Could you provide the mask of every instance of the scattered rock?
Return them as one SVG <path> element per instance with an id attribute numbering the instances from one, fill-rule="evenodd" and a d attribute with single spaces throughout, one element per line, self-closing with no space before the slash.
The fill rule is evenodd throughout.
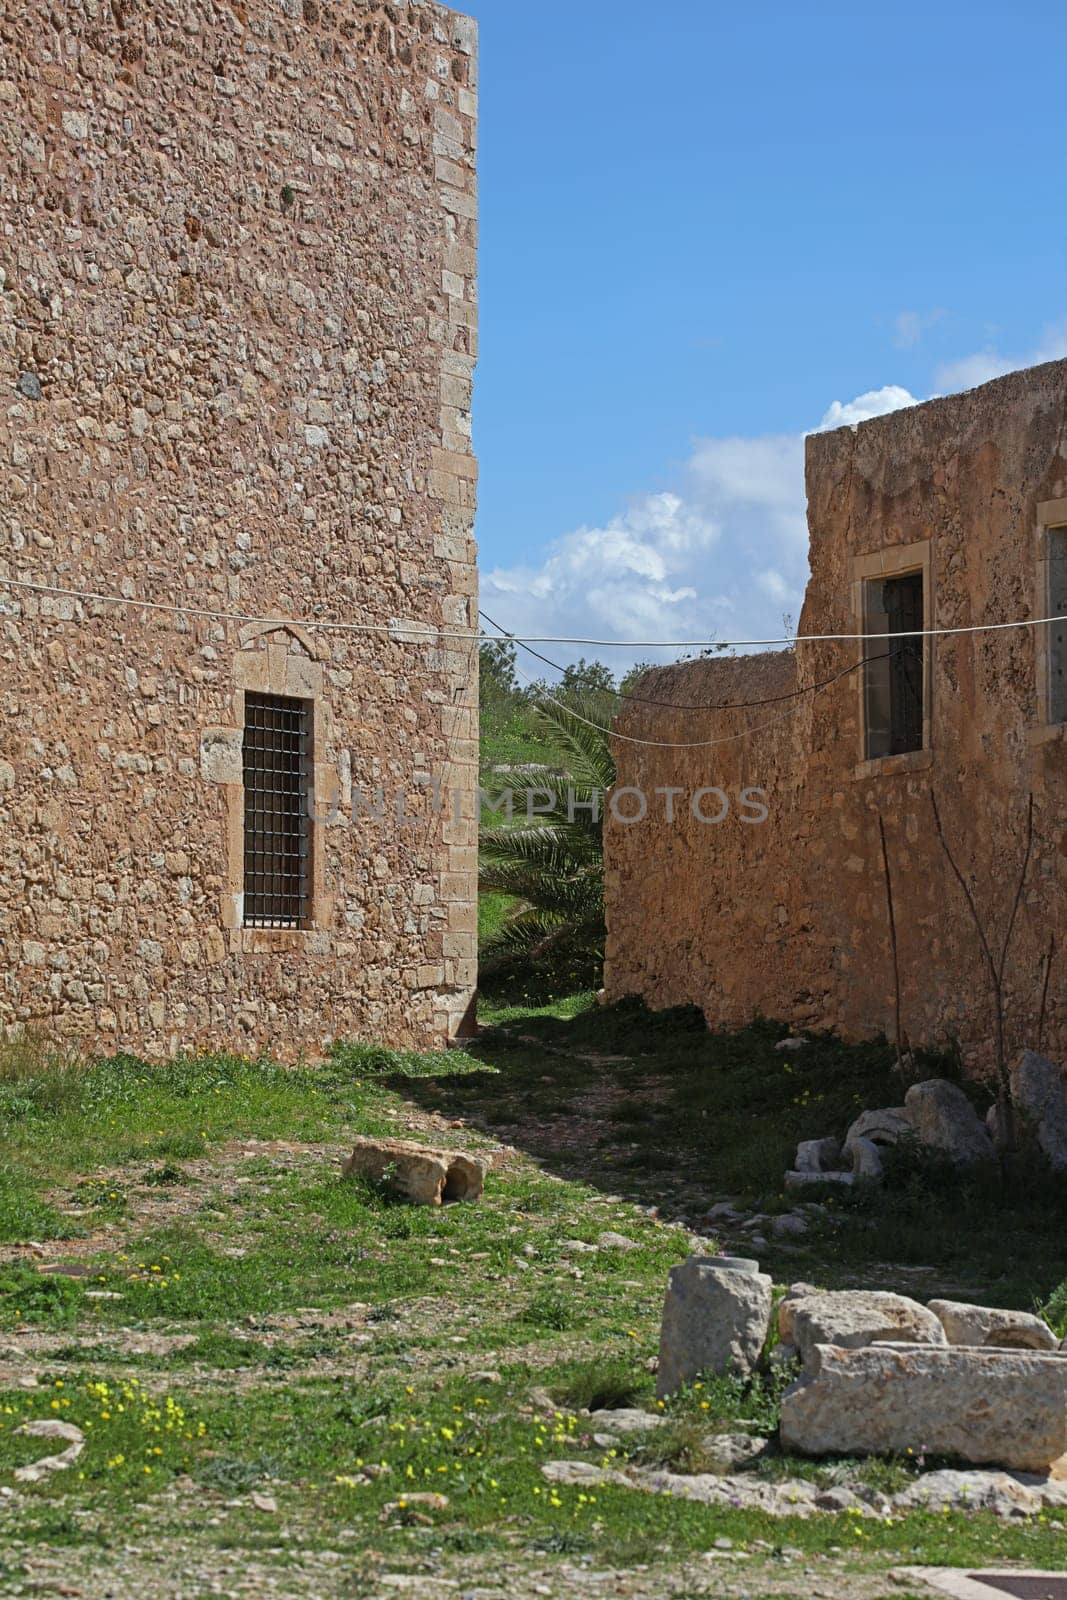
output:
<path id="1" fill-rule="evenodd" d="M 779 1307 L 779 1333 L 784 1341 L 796 1346 L 802 1361 L 807 1365 L 816 1347 L 826 1345 L 849 1349 L 864 1347 L 879 1341 L 893 1341 L 926 1345 L 946 1345 L 946 1335 L 937 1316 L 916 1301 L 888 1291 L 855 1290 L 819 1293 L 803 1298 L 790 1296 Z"/>
<path id="2" fill-rule="evenodd" d="M 704 1442 L 704 1451 L 722 1472 L 727 1475 L 753 1466 L 768 1454 L 768 1440 L 761 1436 L 742 1433 L 729 1432 L 709 1435 Z"/>
<path id="3" fill-rule="evenodd" d="M 634 1408 L 621 1408 L 617 1410 L 601 1410 L 594 1413 L 594 1418 L 597 1423 L 602 1423 L 616 1435 L 630 1436 L 647 1432 L 663 1425 L 666 1419 L 662 1414 L 648 1412 Z"/>
<path id="4" fill-rule="evenodd" d="M 560 1247 L 561 1253 L 566 1255 L 583 1254 L 593 1254 L 598 1253 L 598 1246 L 581 1240 L 564 1240 Z"/>
<path id="5" fill-rule="evenodd" d="M 1057 1492 L 1064 1487 L 1042 1477 L 1019 1476 L 1003 1471 L 973 1471 L 947 1469 L 924 1474 L 908 1489 L 894 1497 L 894 1505 L 901 1509 L 925 1509 L 936 1512 L 964 1506 L 973 1511 L 987 1511 L 1001 1517 L 1035 1515 L 1049 1506 L 1062 1504 Z"/>
<path id="6" fill-rule="evenodd" d="M 787 1191 L 801 1190 L 813 1185 L 828 1184 L 844 1187 L 855 1186 L 856 1178 L 852 1172 L 832 1171 L 814 1172 L 791 1170 L 785 1174 L 784 1184 Z"/>
<path id="7" fill-rule="evenodd" d="M 973 1165 L 991 1160 L 994 1153 L 988 1130 L 961 1089 L 947 1080 L 931 1079 L 910 1087 L 905 1098 L 905 1112 L 921 1143 L 929 1148 L 942 1151 L 955 1163 L 962 1166 Z"/>
<path id="8" fill-rule="evenodd" d="M 550 1461 L 542 1465 L 542 1474 L 550 1482 L 566 1486 L 582 1488 L 612 1485 L 630 1487 L 630 1480 L 621 1472 L 581 1461 Z"/>
<path id="9" fill-rule="evenodd" d="M 382 1520 L 410 1509 L 436 1511 L 442 1511 L 448 1509 L 450 1502 L 446 1495 L 436 1492 L 414 1492 L 399 1497 L 395 1500 L 388 1502 L 383 1506 L 380 1516 Z"/>
<path id="10" fill-rule="evenodd" d="M 465 1152 L 435 1150 L 408 1141 L 359 1137 L 343 1170 L 344 1177 L 360 1174 L 376 1182 L 385 1182 L 396 1192 L 416 1204 L 436 1206 L 452 1201 L 473 1201 L 478 1199 L 483 1189 L 487 1163 L 480 1157 Z"/>
<path id="11" fill-rule="evenodd" d="M 617 1232 L 605 1231 L 598 1236 L 598 1249 L 605 1250 L 631 1251 L 642 1248 L 638 1242 Z"/>
<path id="12" fill-rule="evenodd" d="M 747 1375 L 753 1371 L 761 1355 L 770 1320 L 772 1280 L 750 1266 L 730 1266 L 726 1257 L 692 1257 L 670 1271 L 661 1332 L 657 1394 L 662 1398 L 697 1378 L 701 1372 Z"/>
<path id="13" fill-rule="evenodd" d="M 794 1213 L 785 1213 L 774 1218 L 772 1222 L 772 1232 L 778 1237 L 800 1236 L 808 1233 L 810 1224 L 804 1216 Z"/>
<path id="14" fill-rule="evenodd" d="M 468 1373 L 468 1381 L 473 1384 L 499 1384 L 503 1382 L 502 1374 L 494 1370 L 480 1370 Z"/>
<path id="15" fill-rule="evenodd" d="M 276 1514 L 278 1509 L 277 1500 L 272 1496 L 256 1492 L 251 1494 L 251 1505 L 258 1511 L 265 1514 Z"/>
<path id="16" fill-rule="evenodd" d="M 852 1162 L 852 1169 L 856 1178 L 870 1182 L 880 1182 L 884 1174 L 883 1160 L 878 1145 L 868 1137 L 858 1136 L 853 1138 L 847 1146 Z"/>
<path id="17" fill-rule="evenodd" d="M 921 1449 L 971 1462 L 1042 1473 L 1067 1451 L 1067 1364 L 1057 1354 L 886 1344 L 844 1350 L 820 1343 L 809 1356 L 810 1370 L 784 1393 L 781 1414 L 782 1448 L 808 1455 L 893 1455 Z"/>
<path id="18" fill-rule="evenodd" d="M 81 1429 L 73 1424 L 56 1419 L 40 1419 L 28 1421 L 15 1429 L 15 1434 L 33 1438 L 66 1440 L 68 1448 L 53 1456 L 47 1456 L 24 1466 L 16 1468 L 13 1475 L 16 1481 L 26 1483 L 38 1482 L 51 1473 L 68 1469 L 78 1459 L 84 1447 L 84 1435 Z"/>
<path id="19" fill-rule="evenodd" d="M 802 1173 L 818 1173 L 838 1170 L 841 1164 L 842 1148 L 841 1141 L 832 1136 L 804 1141 L 798 1143 L 794 1169 Z"/>
<path id="20" fill-rule="evenodd" d="M 1012 1068 L 1011 1077 L 1012 1097 L 1016 1110 L 1035 1130 L 1039 1146 L 1054 1169 L 1058 1171 L 1067 1170 L 1067 1075 L 1061 1067 L 1032 1051 L 1024 1051 Z"/>
<path id="21" fill-rule="evenodd" d="M 929 1301 L 929 1310 L 938 1316 L 950 1345 L 1052 1351 L 1058 1349 L 1059 1341 L 1047 1323 L 1035 1315 L 1012 1310 L 988 1308 L 945 1300 Z"/>
<path id="22" fill-rule="evenodd" d="M 35 373 L 26 371 L 20 374 L 16 382 L 16 388 L 21 395 L 34 400 L 39 400 L 42 396 L 42 388 L 39 377 Z"/>

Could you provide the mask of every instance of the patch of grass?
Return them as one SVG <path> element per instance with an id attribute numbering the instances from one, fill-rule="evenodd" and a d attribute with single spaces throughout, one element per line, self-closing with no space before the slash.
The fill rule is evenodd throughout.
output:
<path id="1" fill-rule="evenodd" d="M 718 1463 L 708 1425 L 690 1416 L 673 1417 L 642 1438 L 635 1452 L 636 1458 L 644 1465 L 689 1474 L 717 1471 Z"/>
<path id="2" fill-rule="evenodd" d="M 142 1176 L 141 1183 L 150 1187 L 168 1187 L 182 1184 L 188 1181 L 187 1175 L 181 1167 L 170 1161 L 160 1166 L 146 1171 Z"/>
<path id="3" fill-rule="evenodd" d="M 84 1287 L 81 1281 L 59 1276 L 42 1276 L 34 1267 L 12 1264 L 0 1267 L 0 1328 L 17 1329 L 33 1325 L 51 1328 L 71 1326 L 77 1319 L 84 1302 Z"/>
<path id="4" fill-rule="evenodd" d="M 573 1298 L 555 1290 L 544 1288 L 537 1291 L 519 1314 L 519 1321 L 533 1328 L 553 1330 L 559 1332 L 575 1328 L 582 1319 Z"/>
<path id="5" fill-rule="evenodd" d="M 63 1215 L 37 1195 L 31 1182 L 21 1173 L 0 1169 L 0 1241 L 22 1242 L 51 1240 L 76 1236 L 80 1230 L 78 1224 Z"/>
<path id="6" fill-rule="evenodd" d="M 485 1073 L 487 1066 L 460 1049 L 453 1049 L 420 1053 L 376 1044 L 368 1044 L 349 1041 L 339 1041 L 330 1046 L 329 1057 L 336 1067 L 356 1077 L 430 1077 L 435 1078 L 468 1073 Z"/>
<path id="7" fill-rule="evenodd" d="M 632 1407 L 651 1390 L 651 1379 L 646 1370 L 640 1370 L 633 1364 L 620 1357 L 597 1357 L 590 1361 L 578 1363 L 568 1370 L 552 1388 L 553 1396 L 561 1405 L 576 1410 L 599 1411 Z"/>
<path id="8" fill-rule="evenodd" d="M 1067 1279 L 1064 1279 L 1051 1293 L 1040 1312 L 1054 1332 L 1062 1339 L 1067 1338 Z"/>

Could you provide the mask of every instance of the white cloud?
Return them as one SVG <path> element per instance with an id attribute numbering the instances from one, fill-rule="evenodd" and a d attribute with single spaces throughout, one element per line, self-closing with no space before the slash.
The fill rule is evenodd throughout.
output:
<path id="1" fill-rule="evenodd" d="M 1067 356 L 1067 318 L 1047 325 L 1037 345 L 1028 353 L 1021 355 L 1003 355 L 993 345 L 941 366 L 935 374 L 938 391 L 946 393 L 957 392 L 978 386 L 1004 374 Z"/>
<path id="2" fill-rule="evenodd" d="M 844 404 L 835 400 L 824 414 L 816 432 L 826 431 L 845 426 L 850 426 L 920 403 L 909 391 L 899 386 L 889 385 L 877 390 L 867 392 Z"/>
<path id="3" fill-rule="evenodd" d="M 641 496 L 600 527 L 583 526 L 559 538 L 524 563 L 483 572 L 481 582 L 483 608 L 502 626 L 520 635 L 548 634 L 603 639 L 669 640 L 782 635 L 784 614 L 798 614 L 807 580 L 807 536 L 802 434 L 697 439 L 675 487 Z M 843 405 L 836 401 L 821 422 L 821 428 L 851 424 L 916 402 L 906 390 L 890 385 Z M 670 653 L 649 649 L 547 646 L 544 653 L 563 663 L 595 654 L 619 669 L 638 659 L 670 659 Z M 540 676 L 543 666 L 520 652 L 520 667 L 530 676 Z"/>

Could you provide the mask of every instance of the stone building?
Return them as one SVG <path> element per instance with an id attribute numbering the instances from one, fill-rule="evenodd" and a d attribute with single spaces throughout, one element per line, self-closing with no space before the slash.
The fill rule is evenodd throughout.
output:
<path id="1" fill-rule="evenodd" d="M 916 638 L 922 629 L 964 629 L 1067 614 L 1067 361 L 1012 374 L 973 391 L 808 439 L 806 462 L 811 572 L 799 634 L 872 634 L 872 639 L 800 643 L 794 650 L 675 665 L 643 676 L 634 693 L 672 707 L 631 701 L 617 721 L 618 812 L 636 816 L 644 793 L 648 817 L 607 825 L 608 994 L 639 994 L 656 1008 L 694 1002 L 714 1025 L 739 1026 L 759 1014 L 853 1038 L 894 1033 L 895 991 L 879 820 L 884 822 L 897 922 L 903 1028 L 914 1044 L 941 1045 L 956 1039 L 980 1068 L 991 1037 L 991 990 L 973 923 L 937 836 L 930 796 L 936 794 L 946 840 L 971 885 L 994 950 L 1003 939 L 1022 862 L 1028 795 L 1035 796 L 1035 848 L 1006 972 L 1009 1036 L 1034 1045 L 1050 937 L 1067 929 L 1067 634 L 1063 624 Z M 1048 1049 L 1067 1052 L 1067 950 L 1052 965 L 1043 1035 Z M 625 742 L 628 737 L 687 747 L 666 749 Z"/>
<path id="2" fill-rule="evenodd" d="M 476 40 L 473 22 L 425 0 L 72 1 L 10 0 L 0 45 L 0 1022 L 155 1053 L 196 1045 L 301 1053 L 342 1035 L 424 1046 L 442 1043 L 461 1023 L 475 990 L 477 657 L 471 385 L 476 353 Z"/>

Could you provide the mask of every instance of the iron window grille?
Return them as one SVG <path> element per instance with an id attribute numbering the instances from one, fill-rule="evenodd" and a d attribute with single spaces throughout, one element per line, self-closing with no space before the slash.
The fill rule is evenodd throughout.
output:
<path id="1" fill-rule="evenodd" d="M 248 692 L 245 696 L 245 721 L 243 743 L 244 816 L 244 926 L 260 928 L 300 928 L 309 925 L 311 827 L 310 701 Z"/>

